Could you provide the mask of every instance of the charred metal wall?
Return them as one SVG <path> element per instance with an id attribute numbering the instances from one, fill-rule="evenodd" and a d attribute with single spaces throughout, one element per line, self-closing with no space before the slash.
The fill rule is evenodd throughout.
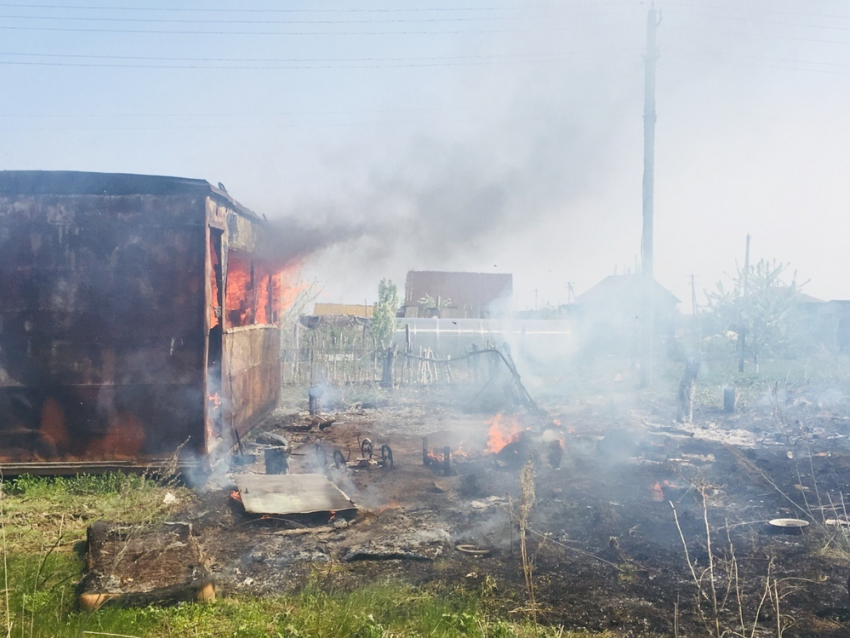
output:
<path id="1" fill-rule="evenodd" d="M 258 420 L 277 405 L 280 389 L 280 330 L 274 327 L 238 328 L 228 332 L 224 336 L 225 365 L 224 370 L 224 385 L 231 404 L 230 408 L 234 424 L 241 435 L 246 433 Z"/>
<path id="2" fill-rule="evenodd" d="M 0 195 L 0 462 L 136 459 L 162 456 L 188 440 L 188 448 L 204 450 L 205 300 L 205 196 L 197 190 L 184 194 L 9 194 L 8 189 Z"/>
<path id="3" fill-rule="evenodd" d="M 228 320 L 232 309 L 227 307 L 228 290 L 232 290 L 236 283 L 228 268 L 228 255 L 240 255 L 240 260 L 256 265 L 262 264 L 257 255 L 264 231 L 258 220 L 240 213 L 231 205 L 220 198 L 209 197 L 206 202 L 207 220 L 210 231 L 222 231 L 221 257 L 224 265 L 224 291 L 222 307 L 220 311 L 223 326 L 221 378 L 222 412 L 222 425 L 207 429 L 213 432 L 208 444 L 210 452 L 216 448 L 217 437 L 224 443 L 233 444 L 234 431 L 244 434 L 277 405 L 280 392 L 280 330 L 273 316 L 262 322 L 256 319 L 259 313 L 250 313 L 255 318 L 248 325 L 232 326 Z M 209 330 L 209 318 L 214 313 L 208 313 L 207 333 L 211 340 L 216 333 Z M 215 303 L 208 291 L 208 300 Z"/>

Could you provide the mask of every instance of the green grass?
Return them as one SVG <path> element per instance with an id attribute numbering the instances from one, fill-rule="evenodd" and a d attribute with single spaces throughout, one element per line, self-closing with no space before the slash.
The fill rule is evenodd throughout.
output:
<path id="1" fill-rule="evenodd" d="M 153 522 L 164 519 L 194 499 L 192 493 L 185 488 L 161 485 L 144 476 L 115 473 L 96 476 L 83 475 L 73 478 L 39 478 L 27 476 L 3 482 L 0 503 L 0 521 L 2 525 L 3 563 L 0 567 L 3 593 L 0 597 L 2 627 L 7 630 L 11 622 L 13 636 L 78 635 L 57 633 L 57 628 L 63 625 L 75 601 L 75 588 L 82 574 L 83 560 L 77 551 L 84 540 L 87 527 L 96 520 L 111 520 L 132 523 Z M 163 498 L 170 492 L 178 499 L 175 503 L 166 505 Z"/>
<path id="2" fill-rule="evenodd" d="M 241 598 L 223 599 L 211 604 L 187 604 L 171 607 L 152 607 L 137 609 L 103 609 L 91 615 L 76 612 L 44 609 L 30 626 L 30 616 L 17 616 L 26 626 L 13 627 L 12 635 L 62 638 L 82 635 L 115 634 L 143 637 L 252 638 L 257 637 L 376 638 L 393 636 L 478 637 L 555 637 L 587 638 L 592 635 L 584 632 L 568 632 L 552 627 L 534 627 L 530 623 L 499 620 L 487 614 L 479 596 L 466 592 L 442 594 L 391 584 L 380 584 L 353 592 L 327 591 L 311 587 L 293 595 L 262 598 Z M 593 634 L 598 638 L 614 638 L 614 634 Z"/>
<path id="3" fill-rule="evenodd" d="M 93 520 L 105 520 L 131 523 L 154 522 L 163 519 L 193 499 L 191 491 L 181 487 L 163 486 L 144 476 L 112 473 L 95 476 L 82 475 L 73 478 L 51 477 L 40 478 L 25 476 L 3 483 L 2 517 L 7 539 L 7 551 L 12 552 L 38 553 L 58 540 L 61 547 L 66 547 L 85 538 L 85 530 Z M 174 504 L 166 505 L 162 501 L 169 491 L 178 498 Z"/>
<path id="4" fill-rule="evenodd" d="M 0 636 L 7 633 L 14 638 L 82 638 L 87 636 L 176 637 L 347 637 L 367 638 L 416 636 L 525 637 L 614 638 L 614 634 L 573 633 L 550 627 L 532 626 L 523 616 L 504 618 L 494 611 L 501 607 L 491 586 L 478 591 L 459 589 L 416 588 L 396 582 L 379 583 L 357 591 L 325 590 L 317 582 L 296 593 L 261 598 L 243 597 L 220 599 L 213 603 L 131 609 L 105 608 L 90 614 L 76 610 L 76 586 L 83 572 L 81 545 L 88 524 L 101 519 L 126 522 L 151 522 L 171 516 L 194 497 L 185 488 L 164 487 L 144 477 L 112 474 L 101 476 L 81 476 L 69 479 L 24 477 L 2 484 L 0 520 L 3 544 L 3 561 L 0 565 Z M 168 491 L 177 496 L 178 504 L 166 505 L 162 499 Z"/>
<path id="5" fill-rule="evenodd" d="M 739 406 L 745 408 L 764 402 L 771 403 L 774 388 L 786 394 L 808 389 L 814 392 L 833 391 L 846 396 L 850 391 L 850 357 L 832 354 L 815 354 L 793 358 L 764 359 L 760 364 L 758 373 L 750 360 L 746 360 L 744 373 L 738 372 L 737 356 L 725 356 L 705 360 L 704 370 L 697 382 L 697 399 L 700 404 L 716 408 L 723 408 L 723 386 L 734 386 L 738 388 Z"/>

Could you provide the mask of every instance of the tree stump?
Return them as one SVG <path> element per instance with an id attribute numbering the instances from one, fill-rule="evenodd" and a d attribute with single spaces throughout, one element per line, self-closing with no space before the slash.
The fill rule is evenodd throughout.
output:
<path id="1" fill-rule="evenodd" d="M 693 423 L 693 406 L 696 382 L 700 367 L 700 359 L 691 359 L 686 363 L 683 376 L 680 382 L 678 392 L 679 421 L 686 423 Z"/>
<path id="2" fill-rule="evenodd" d="M 737 388 L 729 386 L 724 388 L 724 412 L 729 413 L 734 413 L 736 408 L 737 402 Z"/>
<path id="3" fill-rule="evenodd" d="M 96 522 L 87 531 L 88 551 L 86 559 L 86 571 L 82 581 L 79 607 L 86 611 L 93 611 L 106 604 L 125 607 L 133 606 L 166 605 L 192 601 L 207 602 L 214 600 L 215 592 L 213 581 L 203 564 L 199 546 L 192 532 L 191 524 L 183 523 L 167 523 L 159 525 L 131 525 Z"/>

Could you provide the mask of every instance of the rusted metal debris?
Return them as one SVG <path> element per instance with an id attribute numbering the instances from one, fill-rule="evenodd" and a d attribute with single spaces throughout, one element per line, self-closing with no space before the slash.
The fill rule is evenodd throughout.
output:
<path id="1" fill-rule="evenodd" d="M 393 469 L 394 465 L 394 458 L 392 448 L 387 444 L 381 445 L 379 452 L 380 456 L 376 457 L 373 442 L 368 438 L 364 438 L 359 445 L 360 456 L 353 459 L 352 460 L 350 450 L 347 456 L 337 449 L 333 453 L 333 464 L 338 469 L 344 468 L 353 469 L 376 468 Z"/>

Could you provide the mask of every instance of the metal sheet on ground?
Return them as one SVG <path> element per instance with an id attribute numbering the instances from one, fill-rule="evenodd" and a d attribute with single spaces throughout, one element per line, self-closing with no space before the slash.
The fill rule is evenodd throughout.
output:
<path id="1" fill-rule="evenodd" d="M 325 511 L 343 511 L 357 509 L 349 497 L 323 475 L 316 474 L 259 475 L 237 475 L 236 482 L 246 512 L 258 514 L 306 514 Z"/>

